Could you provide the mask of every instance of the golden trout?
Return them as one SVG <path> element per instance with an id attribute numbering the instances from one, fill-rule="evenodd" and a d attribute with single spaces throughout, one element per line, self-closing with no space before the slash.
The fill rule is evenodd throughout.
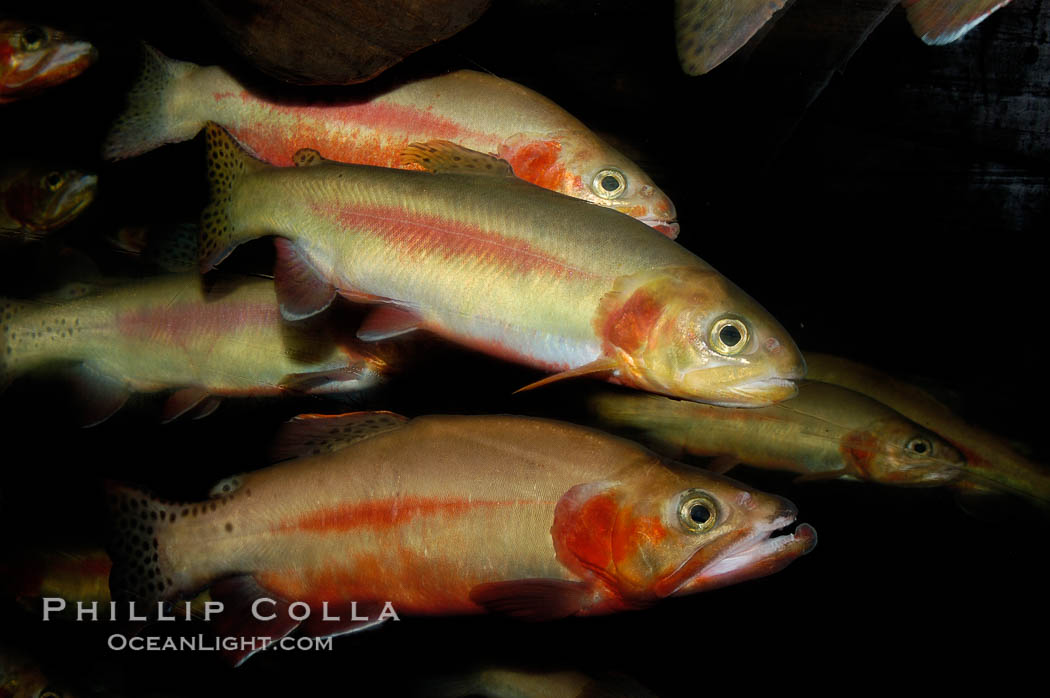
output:
<path id="1" fill-rule="evenodd" d="M 915 386 L 872 368 L 842 358 L 810 352 L 807 357 L 810 362 L 812 379 L 845 387 L 867 395 L 889 406 L 953 444 L 965 457 L 965 482 L 958 483 L 962 492 L 998 491 L 1016 494 L 1044 507 L 1050 507 L 1050 469 L 1032 461 L 1011 448 L 1003 439 L 965 421 L 929 394 Z"/>
<path id="2" fill-rule="evenodd" d="M 0 23 L 0 104 L 31 96 L 79 75 L 97 59 L 97 52 L 91 44 L 69 34 L 47 27 L 4 18 Z"/>
<path id="3" fill-rule="evenodd" d="M 637 165 L 603 142 L 575 118 L 549 100 L 523 86 L 482 73 L 464 70 L 433 78 L 411 82 L 381 94 L 338 103 L 312 104 L 273 101 L 246 88 L 221 68 L 171 60 L 145 46 L 145 64 L 139 82 L 132 88 L 127 111 L 117 120 L 103 148 L 106 158 L 127 158 L 168 143 L 190 140 L 210 121 L 220 124 L 259 159 L 276 166 L 290 166 L 295 153 L 304 148 L 316 149 L 341 162 L 393 167 L 403 167 L 402 153 L 414 142 L 451 141 L 462 147 L 501 158 L 511 165 L 515 175 L 531 183 L 634 216 L 674 239 L 679 230 L 672 202 Z"/>
<path id="4" fill-rule="evenodd" d="M 161 501 L 130 487 L 110 485 L 108 498 L 113 520 L 111 588 L 115 598 L 154 606 L 207 588 L 225 610 L 215 618 L 219 635 L 278 639 L 293 631 L 319 636 L 349 632 L 404 615 L 452 615 L 494 612 L 536 621 L 644 608 L 665 598 L 711 589 L 774 573 L 813 548 L 817 533 L 804 523 L 791 534 L 774 535 L 797 518 L 792 503 L 706 471 L 672 463 L 633 443 L 586 428 L 543 419 L 506 416 L 429 416 L 409 420 L 387 412 L 298 419 L 286 428 L 279 451 L 312 455 L 231 479 L 212 490 L 229 492 L 202 504 Z M 242 645 L 229 656 L 241 662 L 252 652 Z M 333 441 L 354 442 L 327 453 Z"/>
<path id="5" fill-rule="evenodd" d="M 89 425 L 104 420 L 123 405 L 131 392 L 177 389 L 164 408 L 165 421 L 192 410 L 200 417 L 217 408 L 219 396 L 276 395 L 286 391 L 310 393 L 340 392 L 363 389 L 375 383 L 386 364 L 374 350 L 359 350 L 321 329 L 290 325 L 282 321 L 276 305 L 273 283 L 266 279 L 227 280 L 206 292 L 199 276 L 192 274 L 167 276 L 122 285 L 64 303 L 46 304 L 5 301 L 0 304 L 0 384 L 36 367 L 59 362 L 78 362 L 78 378 L 90 404 L 85 420 Z"/>
<path id="6" fill-rule="evenodd" d="M 94 200 L 97 188 L 97 179 L 96 175 L 74 170 L 57 170 L 37 165 L 8 165 L 0 174 L 0 234 L 25 239 L 37 238 L 48 232 L 59 228 L 71 222 Z"/>
<path id="7" fill-rule="evenodd" d="M 965 460 L 950 444 L 889 408 L 861 394 L 836 386 L 806 381 L 801 384 L 797 398 L 772 406 L 758 409 L 728 409 L 652 396 L 603 395 L 593 399 L 594 406 L 605 422 L 643 430 L 648 440 L 701 456 L 717 457 L 713 467 L 722 473 L 737 464 L 799 473 L 803 480 L 841 478 L 909 486 L 935 486 L 953 482 L 964 474 Z"/>
<path id="8" fill-rule="evenodd" d="M 486 352 L 560 374 L 541 382 L 586 373 L 605 373 L 618 383 L 679 397 L 734 406 L 760 406 L 792 397 L 805 370 L 803 358 L 787 332 L 757 303 L 700 258 L 632 218 L 537 187 L 512 176 L 479 174 L 437 174 L 333 163 L 302 152 L 304 167 L 274 168 L 251 158 L 217 125 L 207 128 L 212 201 L 202 214 L 201 237 L 202 269 L 209 269 L 242 242 L 268 234 L 278 236 L 275 281 L 284 317 L 299 320 L 323 309 L 339 293 L 355 300 L 382 304 L 357 333 L 363 339 L 375 341 L 422 328 Z"/>

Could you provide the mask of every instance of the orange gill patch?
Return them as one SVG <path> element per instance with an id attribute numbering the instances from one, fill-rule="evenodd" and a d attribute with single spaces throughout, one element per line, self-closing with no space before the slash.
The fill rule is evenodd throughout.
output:
<path id="1" fill-rule="evenodd" d="M 516 176 L 539 186 L 556 191 L 566 191 L 566 180 L 572 177 L 566 173 L 565 165 L 560 163 L 561 145 L 558 141 L 549 140 L 547 141 L 529 141 L 520 146 L 501 146 L 498 155 L 510 164 Z"/>
<path id="2" fill-rule="evenodd" d="M 858 477 L 870 478 L 870 466 L 878 451 L 879 440 L 873 433 L 865 431 L 855 431 L 846 435 L 840 444 L 839 449 L 848 467 L 852 468 Z"/>
<path id="3" fill-rule="evenodd" d="M 650 293 L 640 288 L 632 294 L 625 303 L 607 314 L 600 334 L 606 345 L 610 345 L 632 355 L 645 344 L 653 328 L 660 318 L 664 308 L 661 302 Z"/>

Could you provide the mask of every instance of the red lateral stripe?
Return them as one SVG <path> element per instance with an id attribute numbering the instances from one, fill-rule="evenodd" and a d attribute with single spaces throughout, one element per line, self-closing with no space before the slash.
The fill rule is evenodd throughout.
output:
<path id="1" fill-rule="evenodd" d="M 294 119 L 295 127 L 282 126 L 280 120 L 256 119 L 240 128 L 230 124 L 231 133 L 263 159 L 275 165 L 288 166 L 294 153 L 301 148 L 315 148 L 326 158 L 339 161 L 398 168 L 401 151 L 412 141 L 442 139 L 457 142 L 497 142 L 495 137 L 462 126 L 452 119 L 415 107 L 379 102 L 365 102 L 338 106 L 278 105 L 260 101 L 246 92 L 238 94 L 227 92 L 213 94 L 215 101 L 240 99 L 245 103 L 251 102 L 273 115 Z"/>
<path id="2" fill-rule="evenodd" d="M 277 530 L 294 530 L 310 532 L 340 532 L 364 528 L 378 529 L 395 527 L 423 517 L 457 517 L 482 508 L 498 508 L 519 504 L 522 500 L 473 500 L 453 498 L 396 497 L 355 503 L 351 502 L 313 512 L 297 518 L 284 520 L 278 525 Z"/>
<path id="3" fill-rule="evenodd" d="M 487 265 L 511 270 L 522 275 L 541 273 L 561 277 L 597 278 L 594 273 L 570 266 L 564 261 L 525 241 L 512 239 L 474 224 L 464 223 L 432 214 L 413 213 L 402 208 L 375 206 L 345 206 L 327 207 L 318 205 L 314 208 L 320 215 L 336 217 L 347 229 L 359 230 L 385 238 L 411 261 L 432 260 L 437 253 L 447 262 L 464 260 L 473 265 Z"/>
<path id="4" fill-rule="evenodd" d="M 240 328 L 262 325 L 278 327 L 280 320 L 279 308 L 276 303 L 246 303 L 236 304 L 217 302 L 213 303 L 175 303 L 168 306 L 156 305 L 134 309 L 118 314 L 116 322 L 118 331 L 126 336 L 151 338 L 184 344 L 186 339 L 204 334 L 227 335 Z"/>

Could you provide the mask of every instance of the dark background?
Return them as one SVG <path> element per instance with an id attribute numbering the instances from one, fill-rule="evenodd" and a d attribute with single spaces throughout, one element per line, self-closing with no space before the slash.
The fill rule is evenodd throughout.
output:
<path id="1" fill-rule="evenodd" d="M 676 65 L 670 2 L 498 2 L 472 28 L 419 53 L 379 78 L 380 84 L 460 68 L 482 69 L 525 84 L 556 101 L 638 162 L 677 203 L 681 241 L 753 295 L 789 329 L 802 349 L 839 354 L 916 380 L 973 421 L 1017 442 L 1045 463 L 1046 328 L 1044 239 L 1050 223 L 1050 10 L 1042 0 L 1014 0 L 953 46 L 928 48 L 913 36 L 900 7 L 876 1 L 798 0 L 742 52 L 707 76 L 687 78 Z M 777 575 L 630 614 L 529 626 L 496 618 L 410 619 L 336 642 L 334 656 L 270 652 L 231 672 L 210 654 L 106 653 L 101 628 L 45 625 L 6 606 L 0 611 L 0 640 L 22 646 L 74 676 L 86 672 L 130 695 L 166 691 L 174 694 L 403 693 L 420 677 L 490 663 L 625 672 L 659 693 L 916 687 L 995 679 L 1005 689 L 1033 670 L 1034 654 L 1045 654 L 1047 518 L 1014 501 L 984 519 L 963 514 L 948 491 L 898 489 L 849 483 L 793 484 L 787 475 L 740 470 L 735 476 L 792 499 L 821 536 L 817 550 Z M 425 351 L 384 391 L 347 400 L 229 400 L 209 419 L 156 425 L 160 396 L 142 396 L 105 424 L 85 431 L 71 425 L 63 386 L 39 379 L 20 379 L 0 399 L 3 439 L 0 523 L 9 551 L 99 538 L 103 524 L 100 482 L 104 477 L 142 483 L 168 497 L 200 497 L 218 477 L 263 466 L 270 435 L 279 423 L 299 412 L 386 408 L 406 414 L 507 412 L 586 420 L 583 399 L 600 385 L 580 380 L 513 397 L 511 391 L 538 378 L 535 372 L 426 340 Z M 196 219 L 203 202 L 203 149 L 198 139 L 116 164 L 99 162 L 98 146 L 135 72 L 135 40 L 145 39 L 173 58 L 238 66 L 245 78 L 290 94 L 336 97 L 356 89 L 286 89 L 251 73 L 195 12 L 175 2 L 130 14 L 104 3 L 57 3 L 38 20 L 79 30 L 100 47 L 101 61 L 82 77 L 35 99 L 2 107 L 4 154 L 60 159 L 100 172 L 100 198 L 60 239 L 86 249 L 121 224 Z M 1 291 L 10 295 L 41 284 L 36 246 L 3 252 Z M 269 247 L 261 243 L 230 257 L 230 268 L 264 268 Z"/>

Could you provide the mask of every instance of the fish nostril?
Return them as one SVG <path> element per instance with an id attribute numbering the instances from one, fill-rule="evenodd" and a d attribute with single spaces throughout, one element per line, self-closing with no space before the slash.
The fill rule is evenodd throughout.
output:
<path id="1" fill-rule="evenodd" d="M 784 498 L 775 496 L 774 498 L 777 505 L 777 509 L 772 517 L 774 521 L 780 521 L 786 519 L 793 522 L 798 514 L 798 509 L 791 501 Z"/>
<path id="2" fill-rule="evenodd" d="M 651 198 L 654 192 L 654 188 L 650 185 L 643 185 L 639 191 L 641 197 L 646 198 Z"/>

